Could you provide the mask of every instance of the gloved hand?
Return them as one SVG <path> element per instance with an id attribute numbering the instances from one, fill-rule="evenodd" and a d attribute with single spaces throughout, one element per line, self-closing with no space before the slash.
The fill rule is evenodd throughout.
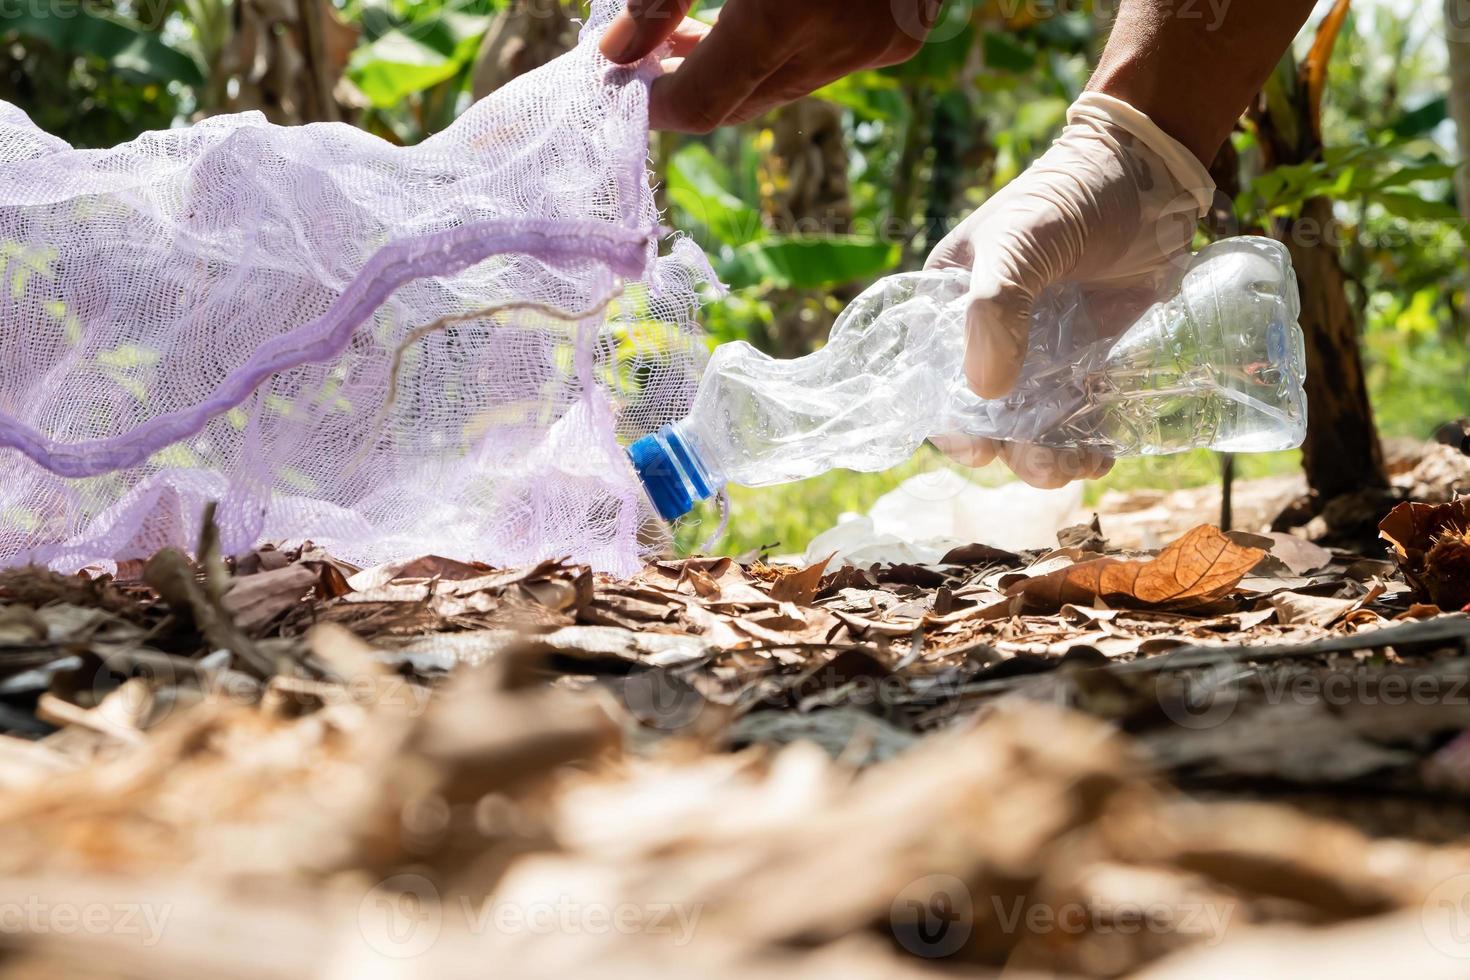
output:
<path id="1" fill-rule="evenodd" d="M 1025 358 L 1033 306 L 1044 289 L 1066 280 L 1080 284 L 1094 304 L 1107 303 L 1100 318 L 1122 330 L 1153 300 L 1174 262 L 1186 260 L 1194 229 L 1214 198 L 1215 184 L 1198 158 L 1129 104 L 1100 93 L 1086 92 L 1071 106 L 1062 135 L 1040 159 L 956 227 L 930 255 L 926 267 L 971 269 L 965 368 L 970 385 L 983 398 L 1003 397 L 1016 385 Z M 1025 482 L 1048 488 L 1106 473 L 1113 461 L 1090 452 L 1057 451 L 962 436 L 940 436 L 931 441 L 961 463 L 980 466 L 999 455 Z"/>

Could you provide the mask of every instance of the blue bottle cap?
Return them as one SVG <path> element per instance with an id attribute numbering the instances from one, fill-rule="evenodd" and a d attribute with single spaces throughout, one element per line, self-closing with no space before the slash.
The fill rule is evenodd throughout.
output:
<path id="1" fill-rule="evenodd" d="M 656 432 L 638 440 L 628 447 L 627 453 L 657 512 L 665 521 L 674 521 L 688 513 L 696 503 L 713 495 L 705 467 L 674 425 L 668 425 Z"/>

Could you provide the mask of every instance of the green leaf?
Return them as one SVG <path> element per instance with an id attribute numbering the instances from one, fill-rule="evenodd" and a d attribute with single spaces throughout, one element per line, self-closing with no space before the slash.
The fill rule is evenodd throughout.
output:
<path id="1" fill-rule="evenodd" d="M 912 58 L 898 65 L 883 69 L 885 75 L 910 81 L 949 85 L 956 81 L 975 42 L 976 30 L 971 24 L 972 4 L 966 0 L 946 0 L 935 22 L 934 29 L 920 49 Z"/>
<path id="2" fill-rule="evenodd" d="M 780 288 L 815 289 L 875 277 L 893 268 L 899 260 L 899 245 L 866 237 L 850 236 L 809 236 L 795 237 L 773 236 L 766 239 L 749 243 L 735 250 L 732 257 L 715 264 L 720 278 L 733 288 L 765 287 Z"/>
<path id="3" fill-rule="evenodd" d="M 727 245 L 738 246 L 760 239 L 766 234 L 759 211 L 727 189 L 732 180 L 727 170 L 702 143 L 692 143 L 682 148 L 670 159 L 667 169 L 666 189 L 669 200 L 693 221 L 703 226 L 717 240 Z"/>
<path id="4" fill-rule="evenodd" d="M 1435 314 L 1435 307 L 1441 295 L 1439 288 L 1429 287 L 1414 292 L 1411 302 L 1394 318 L 1394 326 L 1400 332 L 1425 338 L 1433 338 L 1439 331 L 1439 320 Z"/>
<path id="5" fill-rule="evenodd" d="M 1443 162 L 1435 161 L 1403 167 L 1375 183 L 1373 190 L 1385 190 L 1389 188 L 1400 187 L 1418 181 L 1447 180 L 1455 176 L 1456 166 Z"/>
<path id="6" fill-rule="evenodd" d="M 1092 68 L 1084 55 L 1072 55 L 1053 50 L 1047 52 L 1047 61 L 1050 74 L 1060 88 L 1069 104 L 1075 100 L 1085 88 Z"/>
<path id="7" fill-rule="evenodd" d="M 476 54 L 480 39 L 490 22 L 490 17 L 449 12 L 405 27 L 392 29 L 354 51 L 348 65 L 347 75 L 377 109 L 391 108 L 410 96 L 455 78 Z"/>
<path id="8" fill-rule="evenodd" d="M 42 41 L 60 53 L 93 57 L 110 62 L 111 68 L 158 82 L 176 81 L 189 86 L 203 85 L 205 78 L 203 68 L 194 58 L 164 42 L 159 35 L 134 22 L 82 7 L 63 14 L 46 4 L 33 4 L 11 10 L 0 23 L 7 30 Z"/>
<path id="9" fill-rule="evenodd" d="M 1035 24 L 1035 31 L 1048 47 L 1077 52 L 1084 52 L 1095 35 L 1096 28 L 1092 15 L 1081 10 L 1059 10 L 1052 11 L 1050 16 L 1041 17 Z M 1057 4 L 1059 8 L 1065 5 Z"/>
<path id="10" fill-rule="evenodd" d="M 1300 133 L 1300 121 L 1296 113 L 1294 99 L 1298 86 L 1297 66 L 1292 54 L 1289 50 L 1283 56 L 1262 87 L 1268 115 L 1278 134 L 1282 144 L 1289 146 L 1298 145 Z"/>
<path id="11" fill-rule="evenodd" d="M 1354 186 L 1360 172 L 1359 168 L 1350 166 L 1344 169 L 1329 180 L 1324 185 L 1314 190 L 1314 196 L 1321 195 L 1336 199 L 1347 195 Z"/>
<path id="12" fill-rule="evenodd" d="M 1429 199 L 1411 193 L 1395 192 L 1374 192 L 1368 196 L 1368 200 L 1381 206 L 1392 215 L 1409 220 L 1459 221 L 1460 215 L 1456 208 L 1446 202 Z"/>
<path id="13" fill-rule="evenodd" d="M 1425 135 L 1436 128 L 1448 118 L 1448 108 L 1446 96 L 1431 99 L 1414 109 L 1406 111 L 1391 125 L 1390 130 L 1395 136 L 1404 139 Z"/>
<path id="14" fill-rule="evenodd" d="M 1050 97 L 1036 97 L 1027 101 L 1018 107 L 1014 119 L 1014 129 L 1019 136 L 1034 142 L 1050 141 L 1057 134 L 1065 123 L 1068 103 L 1065 99 Z"/>
<path id="15" fill-rule="evenodd" d="M 915 57 L 896 68 L 903 78 L 949 86 L 956 81 L 974 44 L 976 31 L 968 26 L 948 40 L 927 43 Z"/>
<path id="16" fill-rule="evenodd" d="M 390 108 L 411 94 L 422 91 L 454 77 L 459 68 L 454 62 L 397 31 L 390 31 L 377 41 L 358 51 L 367 53 L 360 59 L 355 53 L 348 73 L 358 88 L 375 108 Z"/>
<path id="17" fill-rule="evenodd" d="M 895 119 L 907 114 L 908 107 L 896 80 L 873 70 L 865 69 L 845 76 L 815 91 L 811 96 L 832 102 L 852 111 L 859 116 L 870 119 Z"/>
<path id="18" fill-rule="evenodd" d="M 990 68 L 1019 73 L 1028 72 L 1034 68 L 1036 60 L 1036 51 L 1019 44 L 1010 33 L 999 32 L 985 32 L 982 41 L 982 49 L 986 66 Z"/>

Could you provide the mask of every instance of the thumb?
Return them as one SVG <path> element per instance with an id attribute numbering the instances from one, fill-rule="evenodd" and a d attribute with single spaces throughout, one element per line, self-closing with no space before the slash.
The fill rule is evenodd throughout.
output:
<path id="1" fill-rule="evenodd" d="M 966 377 L 972 389 L 983 398 L 1002 398 L 1015 387 L 1021 373 L 1029 344 L 1031 321 L 1036 300 L 1045 284 L 1034 282 L 1038 265 L 1024 261 L 1011 245 L 985 235 L 982 231 L 972 239 L 973 260 L 966 323 L 967 340 L 965 364 Z"/>
<path id="2" fill-rule="evenodd" d="M 616 64 L 630 64 L 640 60 L 659 48 L 682 22 L 695 0 L 629 0 L 628 6 L 615 18 L 602 39 L 600 46 L 602 53 Z"/>

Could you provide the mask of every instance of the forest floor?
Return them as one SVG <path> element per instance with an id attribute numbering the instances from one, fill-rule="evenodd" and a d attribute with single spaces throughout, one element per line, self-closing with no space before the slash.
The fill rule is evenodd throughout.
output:
<path id="1" fill-rule="evenodd" d="M 1380 545 L 1343 550 L 1291 535 L 1175 526 L 1158 552 L 1121 550 L 1107 536 L 1147 512 L 1181 525 L 1189 508 L 1145 501 L 1063 532 L 1057 549 L 1033 554 L 963 546 L 933 565 L 795 568 L 714 558 L 656 562 L 622 581 L 561 561 L 508 570 L 432 557 L 359 570 L 310 547 L 221 561 L 208 526 L 196 562 L 170 550 L 109 577 L 63 576 L 31 568 L 0 572 L 0 884 L 0 973 L 17 977 L 630 976 L 1025 976 L 1463 976 L 1470 966 L 1470 549 L 1470 499 L 1453 502 L 1450 486 L 1470 476 L 1470 460 L 1430 446 L 1395 476 L 1400 494 L 1427 500 L 1385 514 Z"/>

